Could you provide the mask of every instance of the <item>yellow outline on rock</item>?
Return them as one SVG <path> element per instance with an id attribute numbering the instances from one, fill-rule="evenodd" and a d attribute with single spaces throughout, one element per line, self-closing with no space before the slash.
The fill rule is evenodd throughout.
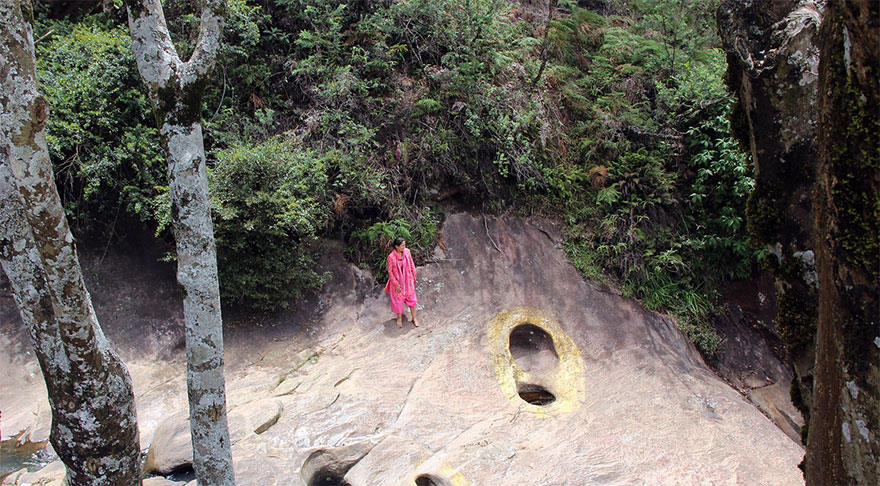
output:
<path id="1" fill-rule="evenodd" d="M 455 468 L 448 466 L 444 466 L 441 470 L 444 474 L 448 476 L 448 480 L 452 483 L 453 486 L 469 486 L 468 482 L 462 473 Z"/>
<path id="2" fill-rule="evenodd" d="M 494 367 L 500 387 L 506 396 L 523 410 L 545 418 L 579 409 L 585 397 L 585 367 L 578 347 L 557 322 L 538 309 L 525 306 L 520 306 L 501 311 L 489 323 L 487 334 Z M 539 376 L 530 374 L 519 367 L 509 349 L 509 337 L 514 328 L 527 323 L 539 327 L 551 336 L 559 361 L 555 369 Z M 530 404 L 519 397 L 518 383 L 535 384 L 547 387 L 556 397 L 553 402 L 543 406 Z"/>

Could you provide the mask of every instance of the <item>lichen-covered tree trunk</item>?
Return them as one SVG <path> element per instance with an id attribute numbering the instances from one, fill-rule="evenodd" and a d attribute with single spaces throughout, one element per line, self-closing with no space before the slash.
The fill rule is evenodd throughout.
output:
<path id="1" fill-rule="evenodd" d="M 880 124 L 880 3 L 875 0 L 849 0 L 829 3 L 822 31 L 822 59 L 820 67 L 820 153 L 814 204 L 816 219 L 815 231 L 819 282 L 819 311 L 812 428 L 807 445 L 805 476 L 808 485 L 843 484 L 880 485 Z"/>
<path id="2" fill-rule="evenodd" d="M 126 0 L 134 52 L 140 74 L 147 88 L 168 155 L 169 194 L 172 205 L 174 234 L 177 243 L 178 281 L 184 290 L 184 310 L 186 325 L 187 375 L 194 468 L 202 486 L 234 484 L 234 480 L 226 412 L 222 324 L 215 246 L 209 203 L 205 156 L 200 118 L 202 92 L 213 68 L 220 40 L 220 30 L 225 8 L 225 0 L 208 0 L 202 12 L 200 36 L 191 58 L 185 62 L 181 61 L 171 40 L 159 0 Z"/>
<path id="3" fill-rule="evenodd" d="M 738 99 L 732 122 L 736 137 L 749 148 L 754 165 L 756 185 L 749 199 L 747 213 L 749 230 L 753 238 L 767 246 L 771 254 L 767 261 L 776 280 L 778 309 L 775 328 L 785 344 L 796 374 L 792 387 L 793 401 L 805 416 L 804 439 L 809 430 L 815 348 L 817 285 L 812 232 L 812 191 L 818 158 L 817 127 L 819 42 L 818 37 L 825 0 L 722 0 L 717 12 L 718 27 L 728 59 L 728 81 Z"/>
<path id="4" fill-rule="evenodd" d="M 60 398 L 58 380 L 64 379 L 64 375 L 69 372 L 69 365 L 64 354 L 40 255 L 33 240 L 33 236 L 24 214 L 25 210 L 7 158 L 0 162 L 0 264 L 11 283 L 14 299 L 27 331 L 46 382 L 50 404 L 53 409 L 56 398 Z"/>
<path id="5" fill-rule="evenodd" d="M 109 346 L 100 328 L 83 280 L 75 247 L 57 191 L 45 137 L 48 103 L 38 92 L 32 26 L 32 4 L 27 0 L 13 0 L 0 3 L 0 105 L 0 141 L 4 154 L 0 171 L 0 238 L 0 259 L 13 287 L 13 292 L 45 376 L 53 418 L 50 438 L 53 447 L 67 467 L 67 477 L 69 485 L 123 485 L 140 484 L 139 441 L 131 382 L 123 363 Z"/>

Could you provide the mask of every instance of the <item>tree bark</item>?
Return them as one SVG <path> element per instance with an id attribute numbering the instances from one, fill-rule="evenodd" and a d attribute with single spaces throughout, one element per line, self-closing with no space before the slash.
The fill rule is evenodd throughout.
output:
<path id="1" fill-rule="evenodd" d="M 177 246 L 178 268 L 177 278 L 184 292 L 184 310 L 186 325 L 187 371 L 194 467 L 201 485 L 233 485 L 234 480 L 226 413 L 222 325 L 215 247 L 210 210 L 200 114 L 202 93 L 212 71 L 219 46 L 222 22 L 226 6 L 225 0 L 207 0 L 201 16 L 200 36 L 191 58 L 185 62 L 181 61 L 172 42 L 159 0 L 126 0 L 133 47 L 139 71 L 146 86 L 168 155 L 169 195 L 172 203 L 173 225 Z"/>
<path id="2" fill-rule="evenodd" d="M 54 449 L 66 466 L 68 483 L 72 485 L 123 485 L 140 484 L 139 439 L 130 377 L 122 362 L 104 338 L 83 280 L 72 235 L 69 229 L 55 184 L 45 136 L 45 124 L 48 117 L 48 102 L 38 93 L 32 26 L 32 4 L 27 0 L 13 0 L 0 5 L 0 82 L 2 86 L 0 93 L 0 139 L 5 155 L 0 166 L 0 259 L 13 287 L 13 293 L 45 377 L 53 418 L 50 439 Z"/>
<path id="3" fill-rule="evenodd" d="M 880 311 L 880 151 L 880 4 L 873 0 L 850 0 L 845 2 L 829 2 L 822 28 L 822 58 L 819 71 L 820 114 L 818 178 L 814 194 L 816 251 L 819 280 L 818 329 L 813 416 L 806 453 L 805 476 L 807 485 L 840 484 L 880 484 Z"/>

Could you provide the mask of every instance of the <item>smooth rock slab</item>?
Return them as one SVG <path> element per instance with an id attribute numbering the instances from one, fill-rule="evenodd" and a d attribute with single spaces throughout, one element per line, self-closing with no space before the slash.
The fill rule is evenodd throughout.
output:
<path id="1" fill-rule="evenodd" d="M 182 486 L 187 484 L 183 482 L 173 481 L 163 477 L 152 477 L 143 480 L 143 486 Z"/>
<path id="2" fill-rule="evenodd" d="M 3 480 L 0 484 L 5 485 L 14 485 L 18 486 L 29 485 L 52 486 L 66 486 L 67 484 L 65 477 L 66 473 L 66 469 L 62 462 L 59 460 L 50 463 L 40 470 L 33 472 L 29 472 L 25 469 L 12 474 Z"/>

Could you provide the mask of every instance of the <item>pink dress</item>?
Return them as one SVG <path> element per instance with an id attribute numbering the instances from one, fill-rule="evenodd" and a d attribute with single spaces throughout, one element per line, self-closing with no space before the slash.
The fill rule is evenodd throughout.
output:
<path id="1" fill-rule="evenodd" d="M 402 314 L 404 304 L 409 307 L 415 307 L 417 304 L 415 289 L 416 269 L 409 249 L 404 248 L 403 255 L 393 249 L 387 258 L 387 266 L 389 278 L 384 290 L 389 294 L 392 313 Z M 399 293 L 395 291 L 398 284 L 402 288 Z"/>

